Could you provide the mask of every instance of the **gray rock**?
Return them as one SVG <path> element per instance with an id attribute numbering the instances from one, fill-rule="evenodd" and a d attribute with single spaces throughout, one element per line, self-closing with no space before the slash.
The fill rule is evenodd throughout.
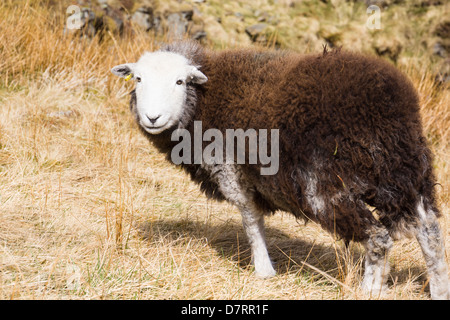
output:
<path id="1" fill-rule="evenodd" d="M 188 22 L 185 17 L 183 13 L 170 13 L 167 18 L 168 32 L 169 38 L 178 39 L 182 39 L 184 34 L 186 33 L 188 25 Z"/>
<path id="2" fill-rule="evenodd" d="M 268 41 L 267 32 L 265 32 L 269 25 L 265 23 L 257 23 L 259 24 L 252 25 L 246 28 L 245 31 L 250 38 L 252 42 L 258 43 L 262 45 L 266 45 Z"/>
<path id="3" fill-rule="evenodd" d="M 130 21 L 136 25 L 142 28 L 146 31 L 149 31 L 154 25 L 154 21 L 153 12 L 152 8 L 148 7 L 141 7 L 132 15 Z"/>
<path id="4" fill-rule="evenodd" d="M 442 43 L 438 42 L 434 44 L 433 49 L 433 54 L 437 55 L 443 58 L 445 58 L 447 56 L 447 52 Z"/>
<path id="5" fill-rule="evenodd" d="M 245 30 L 248 35 L 253 39 L 251 40 L 255 39 L 263 33 L 263 31 L 269 26 L 265 23 L 257 23 L 259 24 L 252 25 L 246 28 Z"/>

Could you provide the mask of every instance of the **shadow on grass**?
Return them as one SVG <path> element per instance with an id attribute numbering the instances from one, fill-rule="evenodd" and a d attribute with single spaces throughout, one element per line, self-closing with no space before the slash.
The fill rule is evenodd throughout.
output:
<path id="1" fill-rule="evenodd" d="M 269 254 L 278 273 L 301 273 L 305 275 L 321 274 L 319 271 L 311 269 L 308 264 L 337 279 L 342 276 L 343 266 L 350 261 L 357 263 L 361 261 L 364 253 L 357 247 L 351 245 L 349 250 L 339 241 L 333 243 L 332 241 L 328 244 L 306 241 L 300 237 L 295 238 L 273 227 L 266 227 L 266 236 Z M 221 256 L 236 263 L 239 267 L 244 269 L 251 268 L 251 250 L 242 226 L 233 222 L 225 222 L 219 226 L 197 221 L 181 220 L 160 220 L 158 221 L 141 223 L 138 227 L 141 237 L 151 242 L 158 241 L 171 241 L 188 238 L 199 239 L 206 239 L 208 244 Z"/>
<path id="2" fill-rule="evenodd" d="M 325 274 L 339 281 L 343 281 L 346 273 L 351 269 L 358 274 L 360 281 L 364 270 L 364 251 L 361 246 L 352 244 L 347 248 L 339 241 L 324 243 L 318 243 L 304 240 L 300 237 L 294 238 L 278 229 L 269 226 L 265 228 L 269 254 L 278 274 L 291 273 L 297 274 L 304 278 L 309 278 L 312 282 L 321 279 L 327 281 Z M 174 221 L 169 219 L 142 223 L 138 227 L 141 237 L 151 242 L 169 241 L 176 241 L 190 239 L 206 239 L 207 243 L 221 256 L 236 263 L 242 269 L 251 269 L 251 251 L 241 224 L 228 221 L 218 225 L 213 225 L 208 223 L 183 219 Z M 387 282 L 391 287 L 394 283 L 401 284 L 411 279 L 417 279 L 425 288 L 425 292 L 429 291 L 426 281 L 425 270 L 420 266 L 397 269 L 394 265 Z"/>

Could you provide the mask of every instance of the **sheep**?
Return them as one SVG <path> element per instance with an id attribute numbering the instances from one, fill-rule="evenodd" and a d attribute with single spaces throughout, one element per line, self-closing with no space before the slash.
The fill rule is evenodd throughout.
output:
<path id="1" fill-rule="evenodd" d="M 298 219 L 313 220 L 341 240 L 361 242 L 366 250 L 364 274 L 361 287 L 369 295 L 383 294 L 387 291 L 386 279 L 389 272 L 388 254 L 395 240 L 403 236 L 415 236 L 421 247 L 428 270 L 431 298 L 436 299 L 449 299 L 450 295 L 443 236 L 437 219 L 441 216 L 436 204 L 435 179 L 432 169 L 432 154 L 424 137 L 419 111 L 418 95 L 411 82 L 391 64 L 378 58 L 340 50 L 328 51 L 325 46 L 323 53 L 304 55 L 289 51 L 264 49 L 232 49 L 217 51 L 207 49 L 192 41 L 179 41 L 162 46 L 158 51 L 144 53 L 136 63 L 125 63 L 112 68 L 112 74 L 136 81 L 136 88 L 131 92 L 130 107 L 141 131 L 159 151 L 167 155 L 167 159 L 182 167 L 209 198 L 228 201 L 240 210 L 245 232 L 251 247 L 253 265 L 257 275 L 266 278 L 276 274 L 267 250 L 264 232 L 264 217 L 278 211 L 290 212 Z M 183 158 L 190 161 L 174 161 L 173 151 L 182 139 L 195 143 L 194 128 L 200 121 L 203 134 L 213 129 L 223 134 L 229 129 L 258 130 L 278 130 L 278 140 L 266 141 L 270 149 L 276 143 L 279 160 L 277 173 L 262 175 L 263 162 L 245 163 L 210 161 L 196 161 L 193 154 Z M 202 139 L 199 146 L 204 151 L 207 139 Z M 244 152 L 251 153 L 252 149 L 245 145 Z"/>

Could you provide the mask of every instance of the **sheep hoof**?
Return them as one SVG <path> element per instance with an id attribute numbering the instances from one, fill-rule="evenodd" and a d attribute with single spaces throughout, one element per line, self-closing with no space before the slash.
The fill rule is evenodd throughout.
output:
<path id="1" fill-rule="evenodd" d="M 255 273 L 257 277 L 263 279 L 267 279 L 275 276 L 276 275 L 276 271 L 274 270 L 272 266 L 269 267 L 271 268 L 266 268 L 262 270 L 255 270 Z"/>
<path id="2" fill-rule="evenodd" d="M 431 296 L 432 300 L 450 300 L 450 287 L 449 285 L 447 291 L 445 291 L 445 289 L 440 291 L 433 288 L 429 288 L 431 289 Z"/>
<path id="3" fill-rule="evenodd" d="M 364 279 L 361 286 L 364 293 L 367 297 L 368 298 L 377 299 L 386 297 L 387 293 L 388 290 L 386 285 L 382 284 L 382 285 L 374 283 L 373 281 L 364 281 Z"/>

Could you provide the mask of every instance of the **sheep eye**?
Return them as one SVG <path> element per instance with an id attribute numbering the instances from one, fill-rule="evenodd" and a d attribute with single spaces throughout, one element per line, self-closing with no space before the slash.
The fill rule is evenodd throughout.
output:
<path id="1" fill-rule="evenodd" d="M 141 82 L 141 78 L 140 77 L 136 77 L 136 81 L 139 82 Z"/>
<path id="2" fill-rule="evenodd" d="M 183 81 L 181 80 L 179 80 L 175 83 L 178 85 L 182 85 L 183 83 Z"/>

